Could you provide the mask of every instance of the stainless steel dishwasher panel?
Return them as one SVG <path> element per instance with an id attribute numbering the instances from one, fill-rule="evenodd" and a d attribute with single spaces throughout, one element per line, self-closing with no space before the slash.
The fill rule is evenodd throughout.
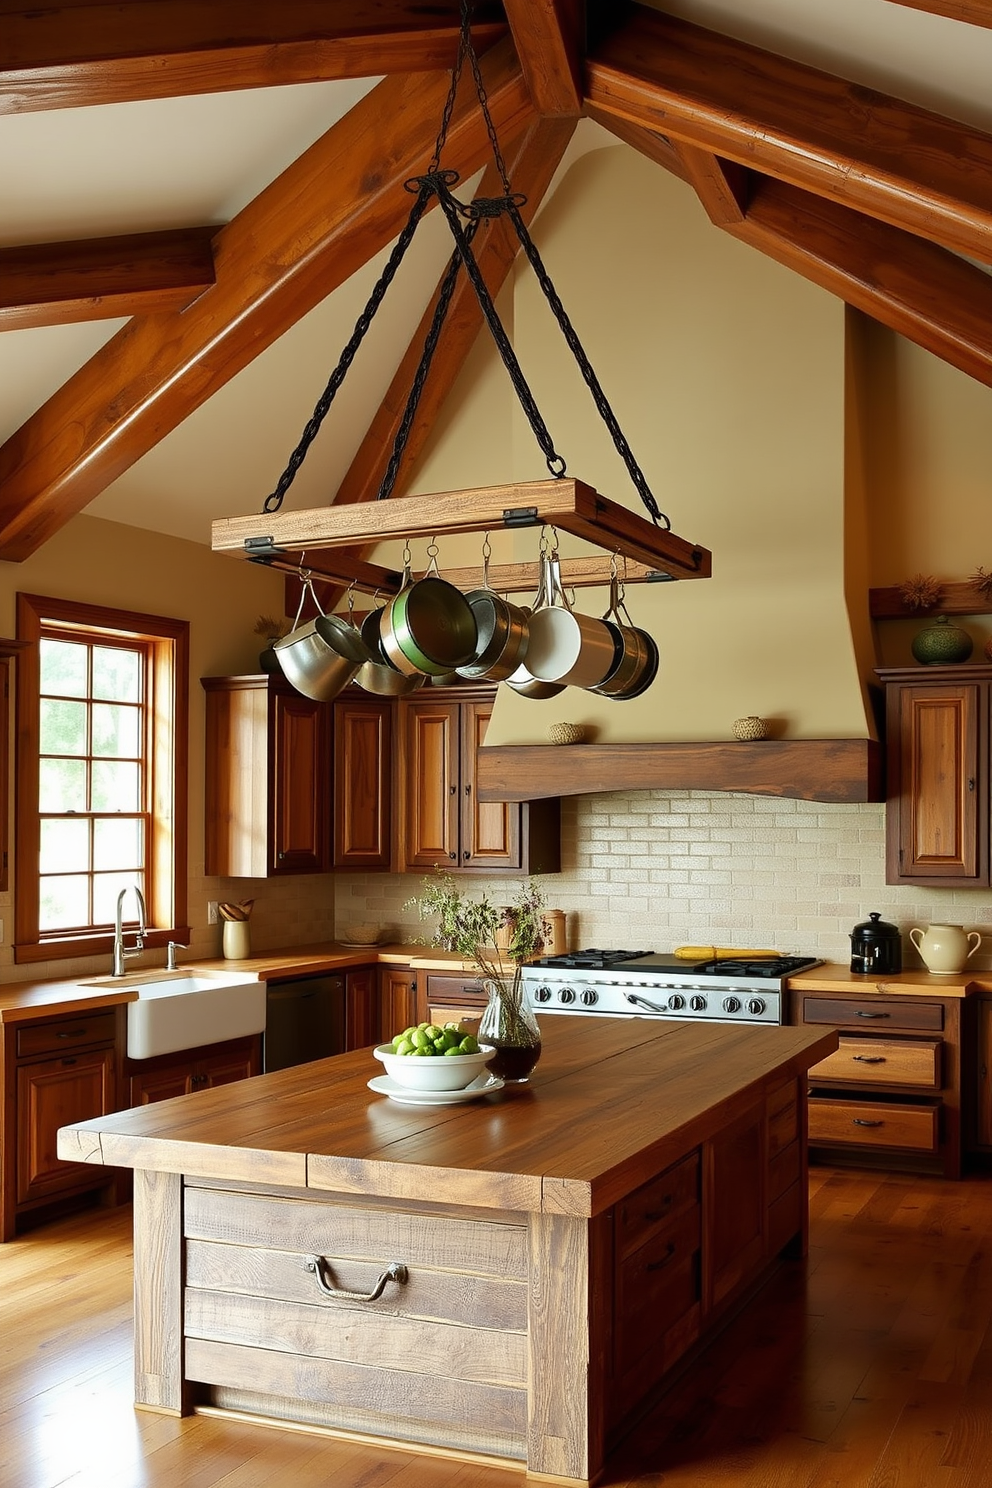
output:
<path id="1" fill-rule="evenodd" d="M 266 1024 L 263 1042 L 263 1070 L 267 1072 L 296 1065 L 342 1052 L 345 1046 L 345 982 L 342 976 L 323 975 L 268 982 Z"/>

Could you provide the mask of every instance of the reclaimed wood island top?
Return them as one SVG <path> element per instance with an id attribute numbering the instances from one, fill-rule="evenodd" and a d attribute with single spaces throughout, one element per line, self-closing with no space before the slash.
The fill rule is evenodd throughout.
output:
<path id="1" fill-rule="evenodd" d="M 370 1092 L 366 1082 L 382 1070 L 369 1048 L 61 1128 L 60 1157 L 134 1169 L 135 1397 L 138 1406 L 180 1414 L 202 1409 L 489 1459 L 574 1485 L 592 1483 L 609 1454 L 690 1350 L 701 1346 L 785 1255 L 804 1255 L 807 1229 L 805 1072 L 837 1047 L 835 1030 L 552 1015 L 541 1020 L 544 1051 L 529 1081 L 459 1105 L 411 1107 Z"/>
<path id="2" fill-rule="evenodd" d="M 553 1018 L 542 1020 L 543 1056 L 528 1082 L 459 1106 L 404 1106 L 366 1088 L 369 1078 L 383 1071 L 367 1049 L 64 1127 L 58 1144 L 61 1158 L 156 1171 L 372 1196 L 423 1198 L 443 1181 L 446 1202 L 590 1216 L 599 1213 L 690 1147 L 706 1139 L 767 1084 L 799 1073 L 837 1047 L 833 1031 L 633 1019 Z"/>

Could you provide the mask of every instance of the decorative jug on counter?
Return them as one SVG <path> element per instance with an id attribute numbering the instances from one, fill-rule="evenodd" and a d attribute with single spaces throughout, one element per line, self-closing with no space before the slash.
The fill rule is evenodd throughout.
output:
<path id="1" fill-rule="evenodd" d="M 953 975 L 961 972 L 966 962 L 979 948 L 982 937 L 978 931 L 966 932 L 961 926 L 946 924 L 933 924 L 925 931 L 915 927 L 909 931 L 910 938 L 930 973 L 937 975 Z"/>
<path id="2" fill-rule="evenodd" d="M 510 978 L 486 979 L 484 983 L 488 1001 L 481 1018 L 477 1037 L 480 1043 L 493 1045 L 497 1052 L 488 1065 L 489 1072 L 508 1082 L 524 1083 L 541 1056 L 541 1036 L 539 1027 L 524 992 L 520 965 Z"/>
<path id="3" fill-rule="evenodd" d="M 889 975 L 898 973 L 901 969 L 902 960 L 900 931 L 896 925 L 882 921 L 879 912 L 872 912 L 867 920 L 856 925 L 850 937 L 852 947 L 850 969 L 854 974 L 878 974 Z"/>

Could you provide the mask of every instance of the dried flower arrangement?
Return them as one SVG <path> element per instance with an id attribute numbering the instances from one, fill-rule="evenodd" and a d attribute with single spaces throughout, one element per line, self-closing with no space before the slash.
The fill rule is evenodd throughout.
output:
<path id="1" fill-rule="evenodd" d="M 260 637 L 264 637 L 270 644 L 275 641 L 283 638 L 290 631 L 291 623 L 286 617 L 278 618 L 261 615 L 257 618 L 254 628 L 254 634 Z"/>
<path id="2" fill-rule="evenodd" d="M 927 610 L 933 608 L 941 599 L 943 587 L 940 581 L 933 576 L 917 573 L 902 583 L 899 587 L 900 598 L 906 607 L 913 610 Z"/>
<path id="3" fill-rule="evenodd" d="M 979 565 L 974 573 L 969 576 L 969 584 L 986 601 L 992 598 L 992 573 L 987 573 L 982 565 Z"/>

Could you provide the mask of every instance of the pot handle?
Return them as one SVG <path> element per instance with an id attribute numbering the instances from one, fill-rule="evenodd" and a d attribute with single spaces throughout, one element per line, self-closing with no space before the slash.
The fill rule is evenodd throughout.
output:
<path id="1" fill-rule="evenodd" d="M 551 551 L 547 560 L 548 568 L 548 595 L 546 608 L 560 608 L 571 613 L 571 608 L 561 584 L 560 565 L 557 553 L 557 547 Z"/>
<path id="2" fill-rule="evenodd" d="M 292 629 L 294 632 L 299 626 L 308 592 L 312 599 L 318 616 L 324 613 L 316 595 L 311 572 L 301 568 L 299 574 L 301 582 L 301 594 Z"/>

